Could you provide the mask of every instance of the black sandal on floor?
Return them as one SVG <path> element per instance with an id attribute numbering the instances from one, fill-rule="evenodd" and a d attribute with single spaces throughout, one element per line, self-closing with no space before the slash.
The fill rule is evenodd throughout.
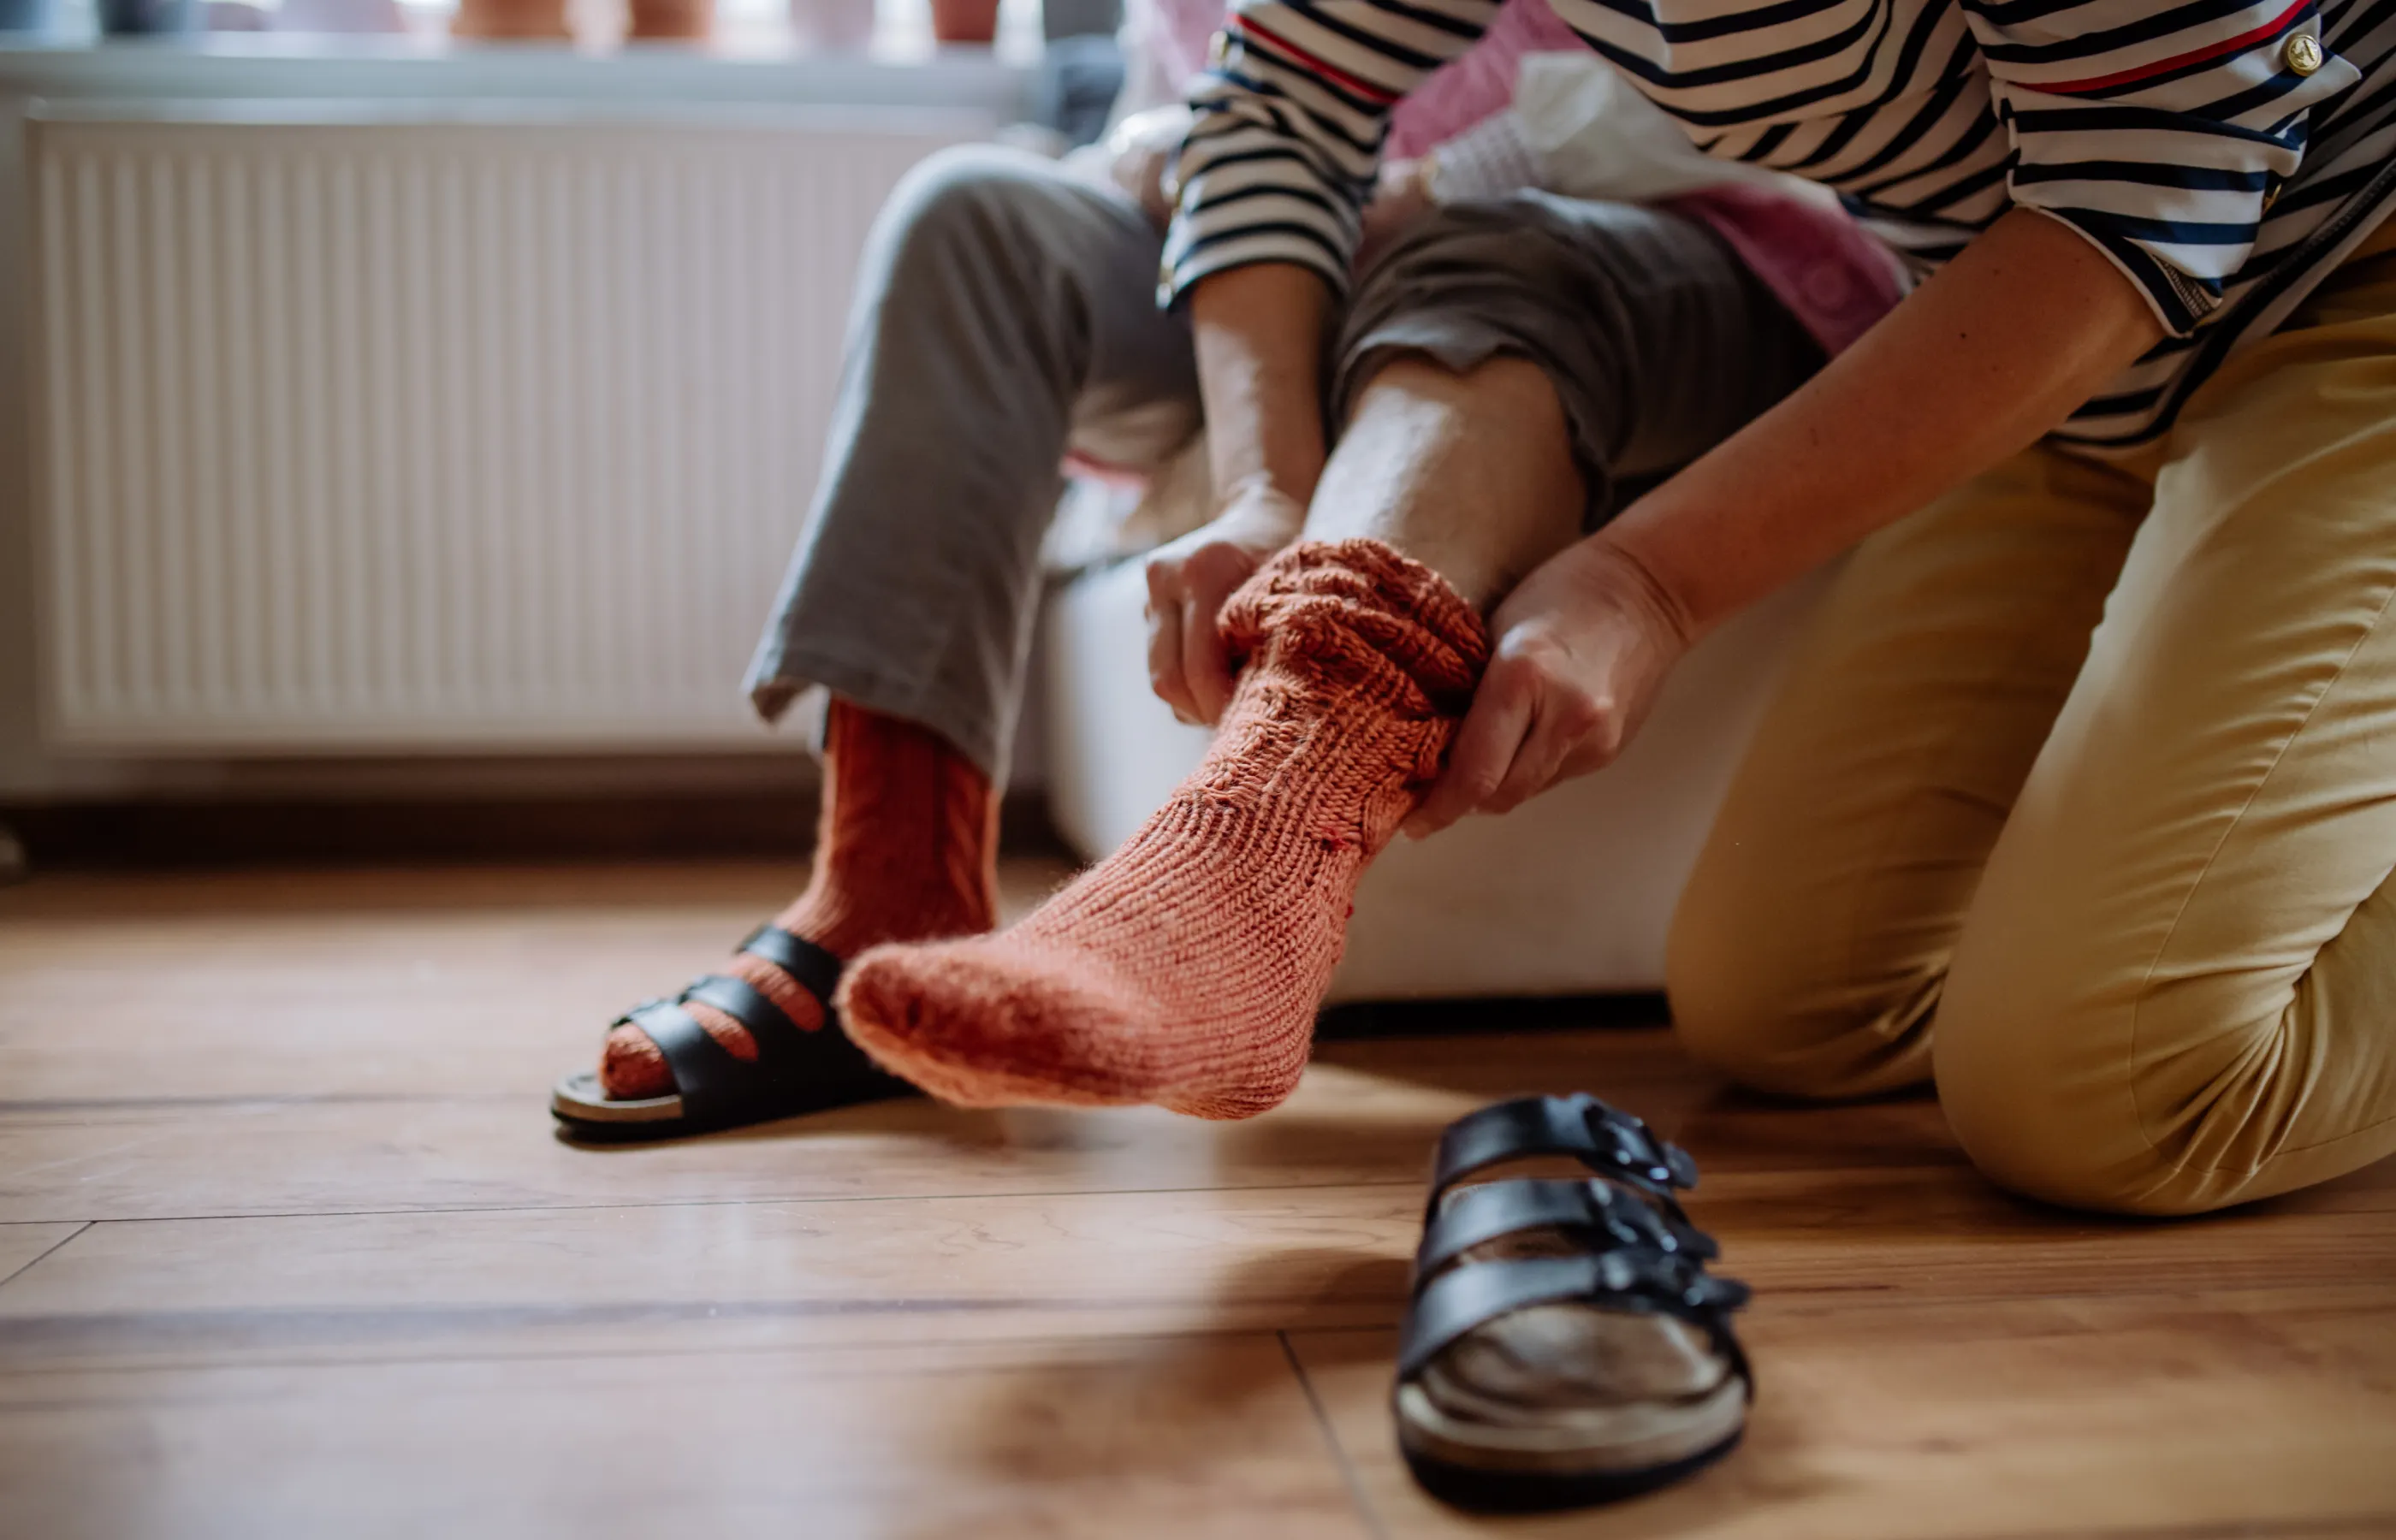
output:
<path id="1" fill-rule="evenodd" d="M 552 1111 L 573 1137 L 590 1141 L 638 1141 L 687 1135 L 913 1094 L 914 1088 L 874 1065 L 843 1032 L 831 1004 L 844 964 L 833 954 L 790 932 L 767 924 L 752 934 L 738 949 L 776 964 L 823 1004 L 824 1025 L 813 1030 L 800 1029 L 770 999 L 738 976 L 705 975 L 672 1000 L 646 1001 L 616 1020 L 640 1027 L 661 1052 L 677 1089 L 668 1095 L 621 1100 L 608 1098 L 594 1069 L 568 1073 L 552 1089 Z M 759 1048 L 755 1061 L 741 1060 L 718 1044 L 682 1005 L 694 1002 L 712 1006 L 743 1024 Z"/>
<path id="2" fill-rule="evenodd" d="M 1417 1478 L 1432 1494 L 1464 1508 L 1521 1511 L 1576 1507 L 1634 1495 L 1679 1480 L 1729 1453 L 1743 1432 L 1754 1379 L 1728 1317 L 1749 1298 L 1745 1285 L 1705 1271 L 1718 1248 L 1684 1215 L 1674 1192 L 1696 1185 L 1695 1163 L 1637 1120 L 1584 1095 L 1498 1103 L 1453 1123 L 1440 1142 L 1392 1401 L 1403 1454 Z M 1458 1186 L 1468 1175 L 1509 1162 L 1568 1156 L 1596 1174 L 1588 1179 L 1522 1178 Z"/>

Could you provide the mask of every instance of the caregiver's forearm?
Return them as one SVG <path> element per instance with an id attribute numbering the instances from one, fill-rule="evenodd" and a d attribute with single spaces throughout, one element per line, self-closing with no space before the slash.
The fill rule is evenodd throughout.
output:
<path id="1" fill-rule="evenodd" d="M 1632 507 L 1596 537 L 1643 567 L 1692 636 L 2030 444 L 2053 428 L 2164 334 L 2137 289 L 2078 234 L 2040 214 L 2010 212 L 1804 387 Z"/>
<path id="2" fill-rule="evenodd" d="M 1331 297 L 1324 279 L 1305 269 L 1282 262 L 1235 268 L 1203 279 L 1190 293 L 1191 316 L 1218 498 L 1229 499 L 1245 491 L 1267 490 L 1303 511 L 1324 467 L 1325 439 L 1321 414 L 1320 359 Z"/>

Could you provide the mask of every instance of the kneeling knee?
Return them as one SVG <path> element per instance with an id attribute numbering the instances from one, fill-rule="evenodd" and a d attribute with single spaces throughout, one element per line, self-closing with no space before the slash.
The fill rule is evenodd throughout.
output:
<path id="1" fill-rule="evenodd" d="M 2209 1212 L 2252 1197 L 2250 1174 L 2212 1170 L 2190 1159 L 2186 1139 L 2150 1136 L 2140 1116 L 2134 1081 L 2116 1063 L 2074 1063 L 2068 1043 L 2095 1039 L 2095 1033 L 2071 1031 L 2069 1011 L 2008 1012 L 2001 1020 L 1968 999 L 1941 1011 L 1933 1057 L 1937 1089 L 1948 1124 L 1966 1156 L 1987 1179 L 2015 1195 L 2079 1211 L 2154 1217 L 2184 1216 Z"/>

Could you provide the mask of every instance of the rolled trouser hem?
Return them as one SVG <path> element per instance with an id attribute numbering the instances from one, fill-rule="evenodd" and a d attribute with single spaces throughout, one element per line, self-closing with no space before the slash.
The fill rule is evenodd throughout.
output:
<path id="1" fill-rule="evenodd" d="M 747 685 L 750 700 L 762 720 L 775 724 L 810 692 L 823 691 L 872 711 L 911 722 L 938 733 L 981 771 L 994 787 L 1003 784 L 1010 733 L 986 708 L 961 700 L 950 692 L 925 688 L 919 678 L 894 672 L 873 661 L 802 649 L 786 649 L 770 672 L 752 675 Z M 821 753 L 820 712 L 806 740 L 811 750 Z"/>
<path id="2" fill-rule="evenodd" d="M 1444 206 L 1421 221 L 1361 275 L 1333 352 L 1325 399 L 1330 422 L 1346 423 L 1377 374 L 1395 358 L 1418 354 L 1460 375 L 1499 357 L 1520 358 L 1539 367 L 1555 389 L 1585 488 L 1584 528 L 1594 530 L 1634 498 L 1777 400 L 1821 365 L 1821 349 L 1719 237 L 1695 221 L 1668 211 L 1521 192 L 1505 198 Z M 1738 391 L 1656 390 L 1694 367 L 1692 357 L 1737 359 L 1746 366 Z"/>
<path id="3" fill-rule="evenodd" d="M 1597 419 L 1575 373 L 1548 351 L 1527 341 L 1498 316 L 1459 306 L 1434 312 L 1419 311 L 1393 317 L 1363 332 L 1342 350 L 1335 365 L 1329 398 L 1332 421 L 1346 421 L 1364 388 L 1392 361 L 1406 356 L 1427 357 L 1450 373 L 1463 375 L 1501 357 L 1521 359 L 1541 367 L 1556 391 L 1571 434 L 1573 457 L 1587 490 L 1582 517 L 1583 529 L 1593 532 L 1623 503 L 1619 480 L 1610 473 L 1608 449 L 1594 425 Z"/>
<path id="4" fill-rule="evenodd" d="M 1356 410 L 1356 399 L 1381 371 L 1404 357 L 1427 359 L 1451 374 L 1468 374 L 1494 359 L 1521 359 L 1539 366 L 1564 408 L 1564 422 L 1572 432 L 1572 462 L 1581 470 L 1581 485 L 1590 490 L 1581 511 L 1581 529 L 1594 533 L 1622 504 L 1618 479 L 1608 471 L 1604 441 L 1597 435 L 1587 394 L 1577 387 L 1577 376 L 1550 351 L 1529 345 L 1496 316 L 1460 307 L 1432 313 L 1415 312 L 1375 325 L 1343 350 L 1332 369 L 1331 421 L 1346 421 Z"/>

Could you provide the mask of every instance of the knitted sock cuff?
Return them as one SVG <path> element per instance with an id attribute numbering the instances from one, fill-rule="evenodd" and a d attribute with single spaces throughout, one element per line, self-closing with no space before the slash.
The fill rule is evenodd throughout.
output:
<path id="1" fill-rule="evenodd" d="M 1365 684 L 1395 670 L 1404 714 L 1461 715 L 1488 660 L 1492 640 L 1479 613 L 1439 574 L 1378 540 L 1358 539 L 1299 542 L 1273 557 L 1233 594 L 1221 615 L 1224 637 L 1235 668 L 1270 649 L 1275 665 L 1331 684 Z"/>

